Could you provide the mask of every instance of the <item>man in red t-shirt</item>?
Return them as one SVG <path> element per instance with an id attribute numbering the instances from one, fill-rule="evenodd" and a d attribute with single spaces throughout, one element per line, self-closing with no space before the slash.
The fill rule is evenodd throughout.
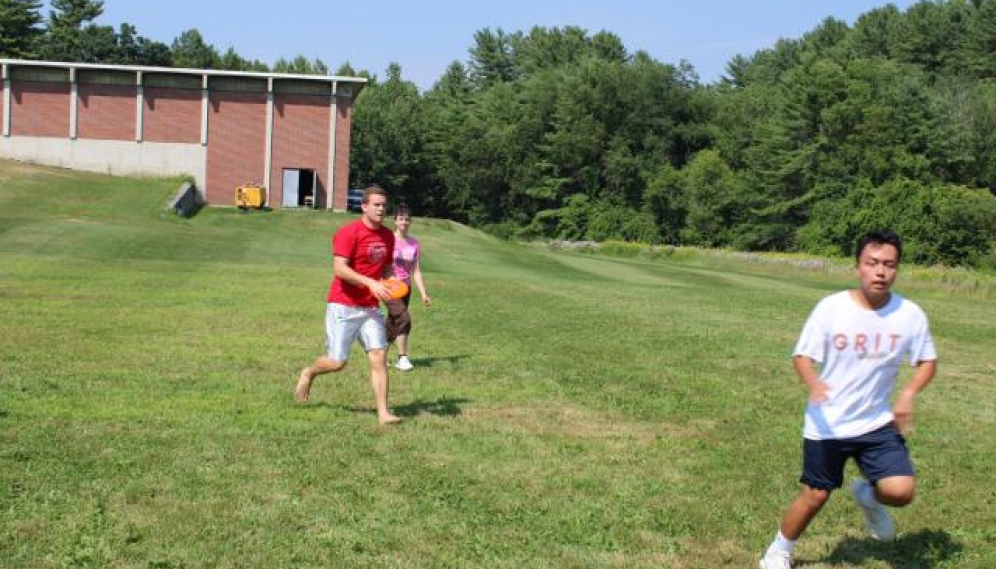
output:
<path id="1" fill-rule="evenodd" d="M 386 191 L 376 184 L 364 189 L 361 218 L 340 228 L 333 237 L 333 268 L 334 276 L 327 299 L 326 330 L 327 355 L 319 356 L 312 365 L 303 369 L 298 378 L 295 395 L 299 402 L 308 402 L 312 381 L 317 375 L 343 370 L 347 364 L 352 343 L 358 339 L 366 352 L 371 366 L 371 380 L 379 422 L 383 425 L 398 422 L 400 418 L 392 414 L 387 406 L 389 381 L 386 360 L 387 346 L 385 324 L 379 309 L 379 301 L 391 298 L 388 289 L 382 284 L 381 279 L 393 275 L 393 254 L 395 239 L 392 231 L 382 225 L 388 199 Z"/>

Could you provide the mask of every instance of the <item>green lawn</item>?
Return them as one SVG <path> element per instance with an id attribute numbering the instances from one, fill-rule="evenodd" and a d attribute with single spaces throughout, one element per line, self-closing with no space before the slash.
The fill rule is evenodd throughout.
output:
<path id="1" fill-rule="evenodd" d="M 447 221 L 416 219 L 411 231 L 424 242 L 423 270 L 435 305 L 413 307 L 412 372 L 392 374 L 391 404 L 407 421 L 390 429 L 377 427 L 363 354 L 342 373 L 317 379 L 309 406 L 295 404 L 291 393 L 298 369 L 321 352 L 331 233 L 352 216 L 311 211 L 242 212 L 218 207 L 185 221 L 164 210 L 180 181 L 114 178 L 0 161 L 0 568 L 319 568 L 754 568 L 797 487 L 804 392 L 787 359 L 804 320 L 819 297 L 853 283 L 851 276 L 707 255 L 655 259 L 598 257 L 506 243 Z M 897 285 L 929 313 L 941 357 L 940 375 L 918 401 L 917 429 L 909 441 L 920 473 L 918 501 L 896 513 L 901 535 L 895 544 L 878 544 L 862 535 L 860 512 L 843 493 L 836 494 L 796 549 L 799 568 L 996 568 L 996 492 L 993 488 L 995 304 L 986 290 L 961 291 L 916 280 L 907 273 Z"/>

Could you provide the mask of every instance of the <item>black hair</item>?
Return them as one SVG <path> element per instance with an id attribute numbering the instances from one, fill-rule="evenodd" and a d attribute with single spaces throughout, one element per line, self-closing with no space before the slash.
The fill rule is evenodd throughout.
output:
<path id="1" fill-rule="evenodd" d="M 865 233 L 858 241 L 855 250 L 855 257 L 856 263 L 860 263 L 860 258 L 862 253 L 867 246 L 871 244 L 882 245 L 891 245 L 895 247 L 897 251 L 897 261 L 900 261 L 902 257 L 902 245 L 901 240 L 897 233 L 891 230 L 875 230 Z"/>
<path id="2" fill-rule="evenodd" d="M 411 217 L 411 212 L 409 206 L 406 204 L 402 203 L 398 204 L 395 210 L 394 215 L 395 218 L 400 217 Z"/>

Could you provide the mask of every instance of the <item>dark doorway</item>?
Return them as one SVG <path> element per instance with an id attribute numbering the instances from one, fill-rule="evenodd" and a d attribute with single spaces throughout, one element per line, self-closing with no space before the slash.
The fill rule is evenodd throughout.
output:
<path id="1" fill-rule="evenodd" d="M 317 199 L 317 178 L 313 169 L 304 169 L 284 168 L 283 173 L 283 194 L 282 207 L 305 207 L 314 208 L 319 206 L 321 202 Z"/>

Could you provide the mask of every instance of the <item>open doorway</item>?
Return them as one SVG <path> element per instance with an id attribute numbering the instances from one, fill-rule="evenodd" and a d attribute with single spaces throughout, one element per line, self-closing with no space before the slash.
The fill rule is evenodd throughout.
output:
<path id="1" fill-rule="evenodd" d="M 317 186 L 317 178 L 313 169 L 285 168 L 283 172 L 283 192 L 282 207 L 303 207 L 316 208 L 319 204 Z"/>

